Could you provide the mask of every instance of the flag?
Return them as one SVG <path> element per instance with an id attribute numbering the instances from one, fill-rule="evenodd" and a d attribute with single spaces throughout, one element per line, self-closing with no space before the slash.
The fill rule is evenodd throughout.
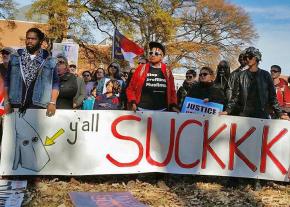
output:
<path id="1" fill-rule="evenodd" d="M 137 56 L 144 54 L 144 49 L 142 48 L 134 42 L 130 40 L 124 36 L 116 29 L 115 30 L 113 42 L 113 58 L 116 59 L 126 60 L 130 62 L 133 62 L 133 59 Z"/>

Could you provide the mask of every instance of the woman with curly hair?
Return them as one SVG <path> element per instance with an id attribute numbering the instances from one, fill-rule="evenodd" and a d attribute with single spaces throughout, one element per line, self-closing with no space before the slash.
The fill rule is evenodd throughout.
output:
<path id="1" fill-rule="evenodd" d="M 110 80 L 106 83 L 105 88 L 106 86 L 106 93 L 100 95 L 95 98 L 94 107 L 94 109 L 103 110 L 115 110 L 120 109 L 120 102 L 119 97 L 116 96 L 116 94 L 120 93 L 121 89 L 121 86 L 118 80 Z"/>

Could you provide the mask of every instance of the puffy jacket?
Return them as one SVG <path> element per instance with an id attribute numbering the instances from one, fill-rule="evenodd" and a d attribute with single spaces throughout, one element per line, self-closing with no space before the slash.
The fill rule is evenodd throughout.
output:
<path id="1" fill-rule="evenodd" d="M 137 68 L 133 75 L 128 87 L 127 87 L 126 91 L 128 102 L 129 103 L 135 103 L 137 104 L 137 106 L 140 101 L 142 93 L 142 89 L 147 76 L 148 70 L 149 72 L 150 65 L 148 62 L 147 64 L 141 65 Z M 161 66 L 161 70 L 166 80 L 167 86 L 167 103 L 169 111 L 172 107 L 177 107 L 177 100 L 175 88 L 174 83 L 174 78 L 171 71 L 170 70 L 166 68 L 166 65 L 162 63 Z"/>
<path id="2" fill-rule="evenodd" d="M 261 106 L 260 110 L 268 114 L 269 107 L 272 108 L 276 115 L 280 117 L 282 113 L 282 111 L 277 100 L 276 95 L 275 89 L 270 73 L 262 69 L 258 69 L 256 77 L 257 77 L 257 85 L 259 92 L 259 98 Z M 234 84 L 234 88 L 232 92 L 232 97 L 229 102 L 226 110 L 230 115 L 233 110 L 237 109 L 241 112 L 245 111 L 248 107 L 252 107 L 247 105 L 248 89 L 251 83 L 249 70 L 246 70 L 239 73 L 236 79 L 236 83 Z"/>

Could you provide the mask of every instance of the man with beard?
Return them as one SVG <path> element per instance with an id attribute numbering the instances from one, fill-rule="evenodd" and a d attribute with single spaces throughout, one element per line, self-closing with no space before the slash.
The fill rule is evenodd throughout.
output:
<path id="1" fill-rule="evenodd" d="M 50 57 L 48 51 L 41 49 L 41 44 L 45 37 L 44 33 L 37 28 L 30 28 L 26 33 L 26 38 L 25 40 L 26 48 L 17 50 L 17 53 L 11 55 L 5 82 L 5 99 L 4 103 L 5 113 L 11 113 L 13 108 L 19 108 L 19 112 L 23 114 L 25 113 L 26 109 L 47 109 L 46 116 L 51 116 L 55 114 L 57 97 L 59 92 L 59 80 L 56 69 L 56 60 Z"/>

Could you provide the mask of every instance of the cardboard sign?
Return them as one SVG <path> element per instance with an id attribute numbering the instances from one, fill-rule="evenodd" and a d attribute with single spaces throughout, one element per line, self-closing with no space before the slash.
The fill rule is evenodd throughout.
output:
<path id="1" fill-rule="evenodd" d="M 145 205 L 141 203 L 133 197 L 131 193 L 127 192 L 70 192 L 69 194 L 72 201 L 75 207 L 111 207 L 115 206 L 130 207 L 146 207 Z"/>
<path id="2" fill-rule="evenodd" d="M 61 54 L 62 55 L 66 57 L 68 61 L 68 64 L 73 64 L 78 65 L 78 57 L 79 45 L 75 43 L 71 42 L 65 42 L 63 43 L 53 43 L 52 57 L 56 57 Z"/>
<path id="3" fill-rule="evenodd" d="M 23 181 L 5 180 L 0 180 L 0 206 L 7 207 L 20 207 L 22 204 L 24 197 L 24 193 L 22 192 L 26 189 L 27 185 L 27 181 Z"/>
<path id="4" fill-rule="evenodd" d="M 103 93 L 104 95 L 107 91 L 106 86 L 107 82 L 111 80 L 110 78 L 105 78 L 103 89 Z M 124 82 L 123 80 L 117 80 L 120 84 L 120 90 L 121 92 Z M 120 93 L 116 94 L 117 97 L 121 96 L 120 95 Z"/>
<path id="5" fill-rule="evenodd" d="M 94 110 L 85 111 L 77 110 L 57 110 L 54 117 L 46 117 L 46 110 L 26 110 L 26 115 L 20 116 L 16 111 L 4 117 L 4 125 L 1 158 L 0 173 L 6 175 L 90 175 L 140 173 L 153 172 L 242 177 L 273 180 L 289 182 L 290 154 L 290 126 L 289 121 L 281 120 L 270 120 L 230 116 L 222 116 L 200 115 L 185 113 L 160 112 L 150 111 L 142 112 Z"/>
<path id="6" fill-rule="evenodd" d="M 184 113 L 204 114 L 216 115 L 220 112 L 223 111 L 223 105 L 218 103 L 210 102 L 205 103 L 203 100 L 194 98 L 186 97 L 183 104 L 181 112 Z"/>

